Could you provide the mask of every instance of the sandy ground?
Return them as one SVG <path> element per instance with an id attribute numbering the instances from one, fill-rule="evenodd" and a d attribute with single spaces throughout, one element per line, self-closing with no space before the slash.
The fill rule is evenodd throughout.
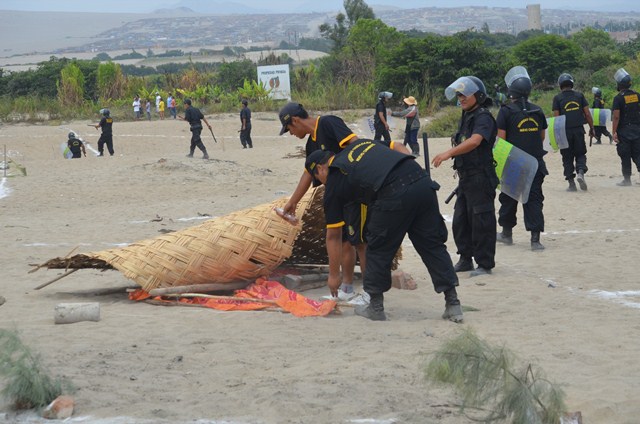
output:
<path id="1" fill-rule="evenodd" d="M 514 246 L 498 246 L 494 275 L 472 279 L 462 273 L 459 291 L 463 304 L 479 310 L 466 313 L 464 325 L 442 320 L 443 300 L 434 294 L 428 274 L 407 240 L 401 268 L 416 277 L 417 291 L 392 290 L 385 298 L 389 322 L 370 322 L 347 311 L 341 316 L 301 319 L 288 314 L 261 312 L 219 312 L 206 309 L 156 306 L 128 301 L 126 294 L 90 295 L 86 291 L 132 285 L 118 271 L 81 270 L 37 292 L 33 288 L 62 274 L 56 270 L 28 273 L 32 266 L 71 252 L 97 251 L 157 236 L 164 230 L 179 230 L 201 222 L 201 213 L 217 216 L 270 201 L 293 191 L 302 170 L 302 159 L 284 159 L 304 143 L 292 137 L 278 137 L 276 114 L 256 114 L 254 121 L 254 149 L 242 150 L 237 135 L 239 120 L 235 114 L 210 116 L 219 144 L 203 133 L 212 160 L 186 159 L 190 137 L 187 124 L 176 120 L 114 123 L 115 157 L 64 160 L 59 149 L 70 128 L 78 131 L 95 149 L 99 134 L 84 121 L 52 125 L 13 125 L 0 127 L 0 146 L 5 145 L 10 156 L 27 168 L 28 176 L 2 179 L 0 187 L 1 270 L 0 294 L 7 302 L 0 306 L 0 328 L 17 328 L 26 343 L 40 353 L 49 372 L 67 377 L 78 387 L 74 422 L 145 423 L 225 422 L 236 423 L 471 423 L 457 412 L 458 399 L 450 390 L 424 382 L 421 370 L 429 354 L 467 326 L 492 343 L 504 344 L 524 360 L 540 365 L 551 379 L 563 385 L 570 411 L 582 411 L 586 423 L 637 423 L 640 412 L 640 295 L 636 265 L 638 261 L 640 186 L 620 188 L 614 184 L 621 179 L 619 161 L 611 144 L 593 146 L 589 151 L 588 192 L 566 193 L 559 154 L 548 154 L 547 163 L 551 173 L 545 183 L 546 251 L 530 252 L 528 235 L 520 224 L 514 231 Z M 53 325 L 54 307 L 61 302 L 100 301 L 101 321 Z M 441 202 L 455 186 L 450 166 L 431 170 L 441 187 Z M 16 417 L 0 402 L 0 422 L 40 422 L 29 414 Z M 449 147 L 446 138 L 430 140 L 431 156 Z M 442 215 L 450 222 L 453 205 L 441 204 Z M 319 299 L 327 290 L 304 292 Z M 449 251 L 456 260 L 453 240 L 448 240 Z"/>

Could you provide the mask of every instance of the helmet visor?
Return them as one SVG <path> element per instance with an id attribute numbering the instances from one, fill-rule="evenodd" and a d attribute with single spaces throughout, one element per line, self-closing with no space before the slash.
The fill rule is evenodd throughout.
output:
<path id="1" fill-rule="evenodd" d="M 529 75 L 526 69 L 522 66 L 515 66 L 508 71 L 504 79 L 508 89 L 516 79 L 525 78 L 530 79 Z"/>
<path id="2" fill-rule="evenodd" d="M 601 90 L 597 87 L 592 87 L 592 94 L 598 94 L 600 91 Z"/>
<path id="3" fill-rule="evenodd" d="M 618 83 L 622 82 L 625 77 L 630 76 L 624 68 L 621 68 L 617 70 L 614 76 L 615 81 Z"/>
<path id="4" fill-rule="evenodd" d="M 448 100 L 452 100 L 458 93 L 468 97 L 481 90 L 479 86 L 472 80 L 466 76 L 464 77 L 460 77 L 445 89 L 445 95 Z"/>

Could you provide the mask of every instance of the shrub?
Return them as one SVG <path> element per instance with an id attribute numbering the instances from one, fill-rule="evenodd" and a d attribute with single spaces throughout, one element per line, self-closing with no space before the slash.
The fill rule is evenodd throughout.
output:
<path id="1" fill-rule="evenodd" d="M 0 329 L 0 375 L 5 376 L 4 380 L 6 385 L 0 393 L 11 402 L 16 409 L 43 408 L 64 392 L 74 391 L 71 383 L 61 378 L 52 378 L 42 366 L 39 355 L 33 353 L 20 339 L 17 331 Z"/>

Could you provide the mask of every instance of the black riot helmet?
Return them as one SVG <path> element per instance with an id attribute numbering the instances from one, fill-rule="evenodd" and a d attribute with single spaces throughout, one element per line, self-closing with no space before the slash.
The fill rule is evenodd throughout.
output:
<path id="1" fill-rule="evenodd" d="M 103 116 L 108 117 L 110 114 L 110 110 L 106 108 L 102 109 L 101 108 L 100 112 Z"/>
<path id="2" fill-rule="evenodd" d="M 558 84 L 561 89 L 565 88 L 563 87 L 568 87 L 573 88 L 574 86 L 574 81 L 573 77 L 569 74 L 568 73 L 564 73 L 559 76 L 558 80 Z"/>
<path id="3" fill-rule="evenodd" d="M 447 99 L 452 100 L 458 94 L 468 97 L 472 95 L 475 96 L 478 105 L 482 107 L 488 107 L 492 105 L 492 100 L 488 95 L 484 83 L 478 78 L 474 76 L 464 76 L 459 78 L 451 84 L 445 89 L 445 95 Z"/>
<path id="4" fill-rule="evenodd" d="M 592 92 L 596 98 L 601 98 L 602 96 L 602 90 L 597 87 L 593 87 L 592 90 Z"/>
<path id="5" fill-rule="evenodd" d="M 69 132 L 68 135 L 68 139 L 75 139 L 76 137 L 75 133 L 73 132 Z"/>
<path id="6" fill-rule="evenodd" d="M 620 90 L 621 89 L 627 89 L 631 87 L 631 77 L 628 75 L 627 75 L 617 84 Z"/>
<path id="7" fill-rule="evenodd" d="M 519 65 L 511 68 L 506 74 L 504 79 L 507 86 L 507 96 L 511 99 L 527 99 L 531 93 L 532 83 L 528 73 L 525 67 Z"/>
<path id="8" fill-rule="evenodd" d="M 513 81 L 508 89 L 507 96 L 512 99 L 528 98 L 531 92 L 532 88 L 532 83 L 530 79 L 525 77 L 521 77 Z"/>
<path id="9" fill-rule="evenodd" d="M 617 90 L 620 91 L 625 89 L 629 89 L 631 86 L 631 77 L 624 68 L 621 68 L 616 71 L 614 78 L 617 84 Z"/>
<path id="10" fill-rule="evenodd" d="M 491 106 L 493 100 L 489 97 L 484 84 L 480 79 L 474 76 L 469 76 L 467 77 L 477 85 L 478 89 L 475 93 L 476 99 L 479 105 L 484 106 Z"/>

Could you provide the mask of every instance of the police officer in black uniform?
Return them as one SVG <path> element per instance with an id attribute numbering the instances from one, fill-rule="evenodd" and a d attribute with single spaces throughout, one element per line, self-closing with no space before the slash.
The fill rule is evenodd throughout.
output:
<path id="1" fill-rule="evenodd" d="M 386 103 L 388 99 L 392 98 L 393 94 L 389 92 L 383 91 L 378 94 L 378 98 L 379 100 L 376 106 L 374 117 L 374 130 L 375 128 L 374 140 L 379 140 L 383 139 L 387 142 L 391 142 L 391 137 L 389 131 L 389 125 L 387 121 L 387 114 Z"/>
<path id="2" fill-rule="evenodd" d="M 251 121 L 251 111 L 248 107 L 248 102 L 245 98 L 242 101 L 242 109 L 240 113 L 240 118 L 242 126 L 240 132 L 240 138 L 243 148 L 252 148 L 251 129 L 252 128 Z"/>
<path id="3" fill-rule="evenodd" d="M 190 147 L 190 151 L 187 157 L 192 159 L 197 146 L 203 153 L 203 159 L 209 159 L 209 158 L 206 148 L 201 139 L 201 134 L 203 127 L 201 121 L 204 121 L 210 131 L 211 130 L 211 126 L 198 108 L 192 106 L 192 101 L 188 98 L 184 100 L 185 109 L 185 113 L 184 117 L 178 117 L 182 120 L 189 122 L 192 134 Z"/>
<path id="4" fill-rule="evenodd" d="M 505 78 L 508 89 L 507 96 L 511 99 L 510 103 L 500 108 L 497 119 L 498 136 L 536 158 L 538 162 L 538 168 L 530 189 L 528 200 L 523 205 L 525 229 L 531 232 L 531 247 L 533 251 L 543 250 L 544 246 L 540 242 L 540 233 L 544 231 L 543 203 L 544 199 L 542 188 L 543 181 L 548 172 L 543 157 L 547 153 L 543 147 L 547 125 L 546 118 L 540 107 L 527 101 L 532 88 L 532 84 L 526 69 L 520 65 L 511 69 Z M 512 229 L 517 223 L 516 216 L 518 201 L 502 192 L 499 196 L 500 205 L 498 222 L 502 227 L 502 232 L 497 234 L 497 241 L 509 245 L 513 245 Z"/>
<path id="5" fill-rule="evenodd" d="M 350 143 L 358 139 L 355 133 L 349 129 L 342 119 L 333 115 L 328 115 L 312 117 L 300 103 L 290 102 L 279 111 L 279 118 L 282 125 L 280 136 L 287 132 L 300 139 L 307 137 L 305 148 L 305 156 L 309 157 L 314 151 L 329 151 L 337 154 Z M 359 212 L 359 203 L 354 203 L 345 206 L 349 212 L 349 218 L 344 223 L 336 223 L 336 227 L 341 231 L 344 245 L 341 251 L 342 255 L 343 284 L 335 294 L 339 300 L 347 301 L 352 299 L 356 294 L 353 288 L 354 270 L 356 263 L 356 251 L 360 261 L 360 265 L 362 269 L 366 268 L 365 250 L 366 246 L 363 235 L 359 230 L 364 219 Z M 305 170 L 301 176 L 298 185 L 283 208 L 283 212 L 294 215 L 298 203 L 314 182 L 312 176 Z"/>
<path id="6" fill-rule="evenodd" d="M 280 110 L 279 116 L 282 126 L 280 135 L 288 132 L 294 136 L 301 139 L 308 136 L 305 148 L 306 157 L 310 156 L 313 152 L 319 150 L 332 152 L 336 154 L 358 139 L 355 133 L 349 129 L 342 119 L 333 115 L 311 117 L 301 104 L 290 102 Z M 353 271 L 356 261 L 355 251 L 347 248 L 349 243 L 353 245 L 357 251 L 360 262 L 361 268 L 366 268 L 366 244 L 362 230 L 365 224 L 366 212 L 362 210 L 360 202 L 355 201 L 345 206 L 345 212 L 348 216 L 346 223 L 335 223 L 335 225 L 342 228 L 344 245 L 343 252 L 343 268 L 345 284 L 338 293 L 338 297 L 342 300 L 349 300 L 351 291 L 352 287 L 348 287 L 353 281 Z M 284 213 L 295 214 L 295 210 L 298 203 L 313 183 L 313 177 L 305 170 L 301 176 L 297 187 L 283 208 Z M 400 143 L 390 142 L 386 145 L 391 148 L 409 154 L 408 150 Z"/>
<path id="7" fill-rule="evenodd" d="M 95 125 L 95 129 L 102 128 L 102 132 L 98 142 L 98 148 L 99 152 L 98 156 L 104 156 L 104 145 L 106 144 L 108 150 L 110 154 L 110 156 L 114 156 L 112 127 L 113 123 L 113 118 L 110 117 L 110 113 L 109 109 L 101 109 L 100 113 L 103 115 L 99 123 Z"/>
<path id="8" fill-rule="evenodd" d="M 588 103 L 584 95 L 580 92 L 573 90 L 574 80 L 570 74 L 564 73 L 558 77 L 558 85 L 562 91 L 553 98 L 552 108 L 554 116 L 566 115 L 566 133 L 569 146 L 561 151 L 565 179 L 569 182 L 568 191 L 578 191 L 574 179 L 578 180 L 581 190 L 587 190 L 587 185 L 585 179 L 585 174 L 588 170 L 587 166 L 586 147 L 584 127 L 585 121 L 590 126 L 589 135 L 594 136 L 593 122 Z"/>
<path id="9" fill-rule="evenodd" d="M 609 143 L 612 144 L 613 140 L 612 134 L 607 130 L 606 125 L 601 125 L 595 126 L 594 124 L 594 135 L 597 141 L 593 144 L 601 144 L 601 138 L 603 134 L 609 138 Z M 602 91 L 597 87 L 593 87 L 592 92 L 594 95 L 594 99 L 592 105 L 592 109 L 605 109 L 605 104 L 602 98 Z"/>
<path id="10" fill-rule="evenodd" d="M 342 243 L 339 230 L 331 227 L 331 223 L 344 221 L 344 205 L 356 199 L 363 199 L 368 206 L 369 212 L 366 236 L 368 244 L 366 253 L 367 265 L 363 278 L 365 291 L 370 295 L 370 304 L 356 306 L 355 313 L 372 320 L 386 320 L 383 301 L 384 293 L 391 288 L 391 267 L 393 259 L 407 233 L 427 268 L 437 293 L 444 293 L 445 307 L 443 318 L 458 322 L 462 322 L 463 316 L 456 290 L 458 282 L 450 256 L 446 248 L 447 230 L 439 209 L 436 194 L 437 185 L 429 177 L 424 169 L 415 161 L 413 156 L 390 150 L 382 144 L 375 141 L 361 139 L 351 144 L 335 156 L 332 152 L 315 151 L 306 160 L 305 167 L 308 173 L 325 185 L 324 206 L 327 228 L 327 248 L 330 268 L 328 284 L 332 294 L 337 291 L 339 283 L 339 267 Z"/>
<path id="11" fill-rule="evenodd" d="M 617 145 L 617 152 L 621 160 L 623 181 L 617 184 L 620 186 L 631 186 L 631 160 L 635 163 L 638 171 L 640 174 L 640 112 L 639 93 L 631 89 L 631 76 L 621 67 L 616 73 L 614 77 L 617 83 L 617 89 L 619 92 L 614 98 L 612 107 L 613 113 L 612 126 L 613 138 Z"/>
<path id="12" fill-rule="evenodd" d="M 453 158 L 454 162 L 453 168 L 457 171 L 459 181 L 452 225 L 454 238 L 460 259 L 455 266 L 456 272 L 471 271 L 471 276 L 490 274 L 495 266 L 496 232 L 496 222 L 494 202 L 499 181 L 496 175 L 492 152 L 492 148 L 496 138 L 497 130 L 495 120 L 488 109 L 492 104 L 492 99 L 488 96 L 483 82 L 475 76 L 464 76 L 452 83 L 445 91 L 445 95 L 450 100 L 457 96 L 463 111 L 458 131 L 452 139 L 453 147 L 445 152 L 439 154 L 431 161 L 436 168 L 444 161 Z M 478 265 L 474 271 L 473 257 Z"/>
<path id="13" fill-rule="evenodd" d="M 68 135 L 68 140 L 67 145 L 72 154 L 72 158 L 81 158 L 83 154 L 86 158 L 86 151 L 83 141 L 78 138 L 74 132 L 70 132 Z"/>

